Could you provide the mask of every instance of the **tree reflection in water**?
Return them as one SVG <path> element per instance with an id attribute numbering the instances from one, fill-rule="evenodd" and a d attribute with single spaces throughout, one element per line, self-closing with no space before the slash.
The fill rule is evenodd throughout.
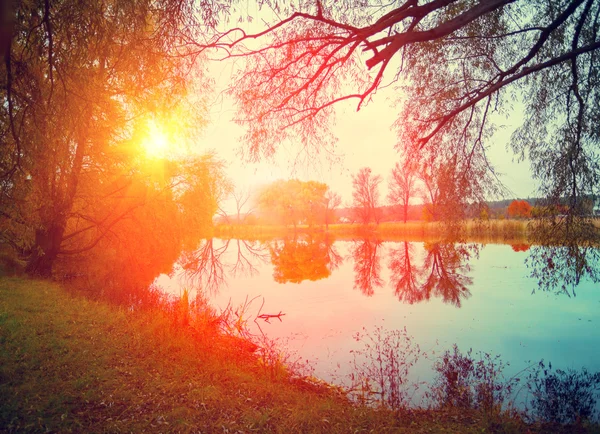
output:
<path id="1" fill-rule="evenodd" d="M 425 248 L 427 252 L 423 267 L 429 274 L 422 286 L 422 290 L 427 300 L 433 295 L 442 298 L 445 303 L 450 303 L 457 307 L 461 307 L 461 300 L 470 297 L 471 294 L 467 286 L 472 284 L 472 278 L 467 276 L 465 273 L 470 272 L 470 266 L 468 261 L 473 253 L 478 254 L 478 246 L 473 244 L 471 245 L 448 243 L 425 243 Z"/>
<path id="2" fill-rule="evenodd" d="M 414 254 L 414 245 L 405 240 L 398 249 L 391 249 L 390 256 L 389 267 L 391 271 L 391 283 L 394 289 L 395 293 L 399 300 L 410 304 L 417 303 L 423 300 L 423 295 L 421 291 L 421 287 L 420 280 L 422 269 L 416 265 L 412 259 Z"/>
<path id="3" fill-rule="evenodd" d="M 530 393 L 530 398 L 527 403 L 528 413 L 533 420 L 566 424 L 575 422 L 579 420 L 598 420 L 597 401 L 600 394 L 600 372 L 590 373 L 584 368 L 580 370 L 574 370 L 570 368 L 565 371 L 558 369 L 553 372 L 550 364 L 547 366 L 541 361 L 538 368 L 530 377 L 527 386 Z"/>
<path id="4" fill-rule="evenodd" d="M 354 241 L 351 250 L 351 255 L 354 261 L 354 274 L 355 272 L 354 285 L 355 289 L 360 289 L 363 294 L 371 297 L 374 293 L 374 288 L 382 287 L 384 282 L 381 277 L 380 248 L 382 244 L 382 240 L 372 239 L 364 239 L 359 241 Z"/>
<path id="5" fill-rule="evenodd" d="M 546 422 L 569 424 L 585 421 L 598 421 L 598 399 L 600 395 L 600 372 L 592 373 L 585 368 L 552 371 L 552 366 L 541 361 L 518 368 L 515 374 L 507 373 L 510 364 L 503 361 L 500 355 L 481 352 L 474 353 L 471 349 L 463 353 L 455 344 L 435 359 L 433 365 L 433 380 L 428 384 L 421 381 L 414 381 L 410 371 L 421 360 L 428 360 L 436 351 L 424 352 L 405 328 L 397 330 L 389 330 L 377 325 L 373 330 L 364 329 L 353 336 L 361 347 L 350 351 L 349 373 L 342 383 L 354 399 L 367 404 L 380 404 L 393 409 L 423 406 L 444 409 L 451 408 L 477 410 L 490 420 L 506 409 L 518 410 L 522 416 L 533 422 Z"/>
<path id="6" fill-rule="evenodd" d="M 466 275 L 470 270 L 469 260 L 472 255 L 478 255 L 479 247 L 474 244 L 458 244 L 451 242 L 424 243 L 425 257 L 422 267 L 416 266 L 413 260 L 413 246 L 406 241 L 397 249 L 391 249 L 389 265 L 391 272 L 391 280 L 395 293 L 399 300 L 412 304 L 427 300 L 433 296 L 442 298 L 444 302 L 460 307 L 463 299 L 471 296 L 468 286 L 472 284 L 472 278 Z"/>
<path id="7" fill-rule="evenodd" d="M 269 250 L 274 268 L 273 275 L 274 280 L 279 283 L 299 283 L 305 280 L 314 281 L 329 277 L 332 271 L 338 268 L 343 260 L 342 256 L 336 251 L 330 238 L 321 236 L 308 235 L 304 236 L 294 234 L 294 237 L 270 242 Z"/>
<path id="8" fill-rule="evenodd" d="M 354 288 L 371 297 L 376 289 L 384 286 L 381 267 L 381 258 L 387 256 L 390 273 L 390 284 L 399 300 L 406 303 L 413 304 L 439 297 L 446 303 L 459 307 L 471 294 L 469 288 L 473 282 L 469 260 L 478 256 L 480 247 L 476 244 L 455 243 L 451 240 L 423 243 L 424 255 L 416 252 L 416 244 L 408 241 L 399 242 L 384 255 L 382 240 L 369 238 L 352 241 L 350 248 L 350 256 L 353 260 Z M 306 280 L 314 281 L 326 278 L 343 263 L 343 258 L 336 250 L 333 239 L 320 235 L 299 234 L 288 238 L 263 242 L 234 239 L 224 241 L 211 239 L 203 240 L 197 250 L 184 252 L 178 262 L 184 272 L 184 283 L 189 287 L 198 287 L 209 293 L 214 293 L 226 283 L 228 277 L 255 276 L 258 272 L 260 264 L 272 263 L 274 281 L 281 283 L 299 283 Z M 588 239 L 574 240 L 571 233 L 570 243 L 562 236 L 546 237 L 547 244 L 516 244 L 511 247 L 516 251 L 528 250 L 527 264 L 531 276 L 538 280 L 533 292 L 539 289 L 574 295 L 576 287 L 584 277 L 596 282 L 600 282 L 600 249 Z"/>
<path id="9" fill-rule="evenodd" d="M 600 257 L 600 232 L 596 226 L 594 219 L 588 215 L 581 215 L 581 210 L 568 208 L 565 215 L 555 216 L 551 214 L 529 224 L 530 237 L 535 246 L 531 248 L 529 256 L 526 261 L 526 266 L 531 269 L 530 276 L 538 280 L 538 287 L 542 290 L 576 296 L 575 289 L 583 277 L 587 277 L 595 283 L 600 282 L 600 271 L 599 267 Z"/>
<path id="10" fill-rule="evenodd" d="M 235 239 L 236 253 L 235 258 L 235 262 L 228 267 L 233 277 L 242 276 L 254 276 L 258 274 L 257 264 L 268 262 L 269 258 L 268 252 L 266 246 L 262 243 L 255 241 L 251 241 Z M 228 243 L 232 241 L 233 240 L 229 240 Z"/>
<path id="11" fill-rule="evenodd" d="M 537 287 L 542 290 L 576 296 L 575 289 L 583 277 L 587 277 L 597 284 L 600 280 L 600 250 L 595 246 L 572 244 L 568 245 L 561 245 L 551 246 L 547 245 L 533 246 L 530 250 L 529 256 L 526 260 L 526 264 L 530 271 L 530 276 L 536 279 L 538 283 Z"/>
<path id="12" fill-rule="evenodd" d="M 201 288 L 203 292 L 215 294 L 221 286 L 226 285 L 227 276 L 254 275 L 258 273 L 257 264 L 267 262 L 269 257 L 267 247 L 258 241 L 237 240 L 226 240 L 221 244 L 212 238 L 203 240 L 197 250 L 184 252 L 178 261 L 183 271 L 185 283 L 194 288 Z M 236 250 L 232 255 L 230 250 L 232 247 Z M 230 254 L 226 255 L 229 250 Z"/>

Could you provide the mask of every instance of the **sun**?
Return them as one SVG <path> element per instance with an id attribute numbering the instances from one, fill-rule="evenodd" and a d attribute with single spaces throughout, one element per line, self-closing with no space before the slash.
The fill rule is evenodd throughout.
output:
<path id="1" fill-rule="evenodd" d="M 142 145 L 147 156 L 151 158 L 160 159 L 167 157 L 170 149 L 170 141 L 169 134 L 152 120 L 149 120 L 147 127 L 147 137 L 143 140 Z"/>

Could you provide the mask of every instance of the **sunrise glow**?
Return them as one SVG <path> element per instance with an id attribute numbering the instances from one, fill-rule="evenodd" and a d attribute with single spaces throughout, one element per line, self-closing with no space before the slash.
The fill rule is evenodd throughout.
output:
<path id="1" fill-rule="evenodd" d="M 164 127 L 159 126 L 155 121 L 148 121 L 147 130 L 148 131 L 147 136 L 142 142 L 142 146 L 147 156 L 156 159 L 162 159 L 166 157 L 172 147 L 169 135 Z"/>
<path id="2" fill-rule="evenodd" d="M 196 1 L 84 0 L 0 1 L 0 373 L 0 424 L 0 432 L 313 432 L 429 432 L 600 433 L 600 103 L 600 0 Z"/>

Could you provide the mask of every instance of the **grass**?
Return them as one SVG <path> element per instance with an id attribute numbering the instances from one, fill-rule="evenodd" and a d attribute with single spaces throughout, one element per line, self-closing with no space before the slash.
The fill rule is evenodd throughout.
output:
<path id="1" fill-rule="evenodd" d="M 526 425 L 517 417 L 506 416 L 494 421 L 485 420 L 478 412 L 461 410 L 393 410 L 353 405 L 336 389 L 298 379 L 286 372 L 273 376 L 255 356 L 208 327 L 199 331 L 160 310 L 132 311 L 72 294 L 57 284 L 14 277 L 0 277 L 0 431 L 9 432 L 335 432 L 461 433 L 502 432 L 548 432 L 548 428 Z M 572 427 L 554 427 L 554 432 L 571 432 Z"/>

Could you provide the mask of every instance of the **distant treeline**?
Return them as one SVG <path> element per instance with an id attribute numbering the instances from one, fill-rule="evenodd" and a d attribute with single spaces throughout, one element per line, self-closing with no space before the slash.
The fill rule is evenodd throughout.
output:
<path id="1" fill-rule="evenodd" d="M 483 204 L 474 204 L 466 205 L 464 217 L 468 219 L 484 219 L 527 218 L 540 216 L 547 207 L 543 198 L 528 198 L 526 199 L 510 199 L 487 202 Z M 242 213 L 238 216 L 217 217 L 216 224 L 232 224 L 232 223 L 253 225 L 270 224 L 279 224 L 267 210 L 256 209 L 246 213 Z M 403 217 L 403 205 L 386 205 L 377 207 L 376 211 L 378 223 L 402 221 Z M 353 207 L 344 207 L 329 211 L 333 214 L 330 218 L 329 223 L 359 223 L 357 209 Z M 408 221 L 430 221 L 427 211 L 428 204 L 408 205 L 407 216 Z M 514 209 L 510 209 L 512 205 L 525 203 L 526 210 L 521 213 L 515 213 Z M 594 210 L 594 202 L 590 197 L 587 201 L 588 214 L 592 214 Z M 560 207 L 553 210 L 554 214 L 560 214 Z M 319 222 L 315 220 L 314 224 Z"/>

